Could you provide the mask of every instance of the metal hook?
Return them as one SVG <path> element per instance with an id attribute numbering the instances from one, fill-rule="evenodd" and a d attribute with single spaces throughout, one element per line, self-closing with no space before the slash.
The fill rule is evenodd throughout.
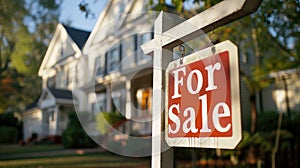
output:
<path id="1" fill-rule="evenodd" d="M 213 25 L 212 32 L 209 36 L 209 37 L 212 42 L 212 46 L 211 50 L 214 55 L 216 52 L 215 44 L 217 41 L 217 33 L 215 33 L 215 28 Z"/>
<path id="2" fill-rule="evenodd" d="M 182 43 L 179 47 L 180 52 L 181 50 L 180 64 L 181 66 L 183 63 L 183 58 L 185 55 L 185 48 Z"/>

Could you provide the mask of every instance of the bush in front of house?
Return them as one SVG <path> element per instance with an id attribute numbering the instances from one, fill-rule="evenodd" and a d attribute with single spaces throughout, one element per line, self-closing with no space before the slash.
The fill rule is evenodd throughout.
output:
<path id="1" fill-rule="evenodd" d="M 16 128 L 12 126 L 0 126 L 0 132 L 1 134 L 0 139 L 0 143 L 16 143 L 18 139 L 18 132 L 17 128 Z"/>
<path id="2" fill-rule="evenodd" d="M 13 112 L 8 112 L 10 113 L 4 113 L 0 114 L 0 134 L 1 132 L 0 139 L 0 143 L 14 143 L 18 142 L 18 140 L 22 138 L 22 122 L 18 120 L 15 116 Z"/>
<path id="3" fill-rule="evenodd" d="M 80 123 L 80 122 L 76 114 L 76 112 L 70 112 L 68 116 L 69 117 L 69 121 L 66 130 L 63 132 L 62 137 L 62 144 L 63 144 L 65 148 L 84 148 L 95 147 L 96 145 L 96 144 L 87 134 Z"/>
<path id="4" fill-rule="evenodd" d="M 108 133 L 110 129 L 114 128 L 116 129 L 125 122 L 126 122 L 126 118 L 121 114 L 118 112 L 101 112 L 96 115 L 97 128 L 96 128 L 99 132 L 99 133 L 103 135 L 104 134 Z"/>

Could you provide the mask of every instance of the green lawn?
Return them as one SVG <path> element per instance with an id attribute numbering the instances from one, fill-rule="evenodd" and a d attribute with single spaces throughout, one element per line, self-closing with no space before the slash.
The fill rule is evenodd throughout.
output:
<path id="1" fill-rule="evenodd" d="M 15 144 L 0 144 L 0 158 L 2 154 L 3 155 L 12 154 L 27 153 L 36 152 L 51 151 L 62 150 L 63 148 L 63 146 L 61 145 L 56 145 L 52 144 L 46 145 L 38 144 L 40 145 L 28 145 L 22 146 Z"/>
<path id="2" fill-rule="evenodd" d="M 27 154 L 26 158 L 10 159 L 0 159 L 0 168 L 8 168 L 31 167 L 37 167 L 41 168 L 48 167 L 53 167 L 58 168 L 65 167 L 69 168 L 70 167 L 89 167 L 120 168 L 133 168 L 137 167 L 146 168 L 150 167 L 150 158 L 134 158 L 124 157 L 112 154 L 108 152 L 103 152 L 80 154 L 62 154 L 59 152 L 63 150 L 63 146 L 59 145 L 31 145 L 23 146 L 7 144 L 0 144 L 0 158 L 6 155 L 10 155 Z M 39 152 L 45 152 L 47 151 L 58 151 L 56 156 L 50 156 L 30 157 L 30 153 Z"/>
<path id="3" fill-rule="evenodd" d="M 146 168 L 150 167 L 150 159 L 132 158 L 122 157 L 108 153 L 98 153 L 96 154 L 74 155 L 63 156 L 47 157 L 38 158 L 20 159 L 12 160 L 0 161 L 0 167 L 10 168 L 25 167 L 54 167 L 58 168 L 65 167 L 81 167 L 79 168 L 90 167 L 117 168 L 121 167 L 122 168 L 132 168 L 137 167 Z"/>

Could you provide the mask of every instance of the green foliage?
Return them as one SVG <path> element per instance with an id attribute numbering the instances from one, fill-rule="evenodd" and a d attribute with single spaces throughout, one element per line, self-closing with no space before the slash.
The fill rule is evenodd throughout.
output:
<path id="1" fill-rule="evenodd" d="M 14 0 L 8 1 L 4 0 L 0 0 L 0 79 L 0 113 L 7 112 L 16 112 L 24 109 L 26 105 L 30 103 L 37 97 L 40 92 L 41 83 L 41 79 L 37 76 L 37 72 L 46 49 L 50 38 L 56 24 L 59 12 L 58 8 L 59 6 L 59 1 L 51 0 Z"/>
<path id="2" fill-rule="evenodd" d="M 8 126 L 16 127 L 20 126 L 21 123 L 20 122 L 16 117 L 15 118 L 13 113 L 3 113 L 5 114 L 0 114 L 0 126 L 5 126 L 3 125 Z"/>
<path id="3" fill-rule="evenodd" d="M 87 134 L 80 123 L 79 119 L 77 117 L 76 112 L 70 112 L 68 116 L 69 118 L 69 122 L 65 131 L 63 132 L 62 137 L 62 142 L 65 148 L 78 148 L 89 147 L 93 147 L 96 145 L 95 143 Z"/>
<path id="4" fill-rule="evenodd" d="M 119 122 L 126 119 L 125 118 L 125 117 L 119 113 L 117 112 L 102 112 L 96 115 L 97 129 L 101 134 L 106 134 L 109 130 L 109 129 L 113 127 Z"/>
<path id="5" fill-rule="evenodd" d="M 257 12 L 226 25 L 218 28 L 215 31 L 220 41 L 230 40 L 239 45 L 239 51 L 241 56 L 247 56 L 249 50 L 254 59 L 246 63 L 252 67 L 249 73 L 248 70 L 241 72 L 243 80 L 246 84 L 252 100 L 255 104 L 255 97 L 256 93 L 265 87 L 269 86 L 274 81 L 268 77 L 271 72 L 293 68 L 299 68 L 300 58 L 300 33 L 299 29 L 300 23 L 300 0 L 275 1 L 269 0 L 263 0 Z M 243 139 L 234 153 L 241 156 L 246 157 L 253 151 L 255 156 L 262 159 L 269 156 L 274 147 L 276 133 L 278 121 L 278 113 L 274 112 L 261 113 L 257 117 L 257 122 L 250 122 L 257 126 L 256 132 L 250 133 L 246 131 L 243 132 Z M 285 151 L 292 153 L 299 149 L 300 137 L 300 115 L 294 115 L 294 112 L 292 116 L 284 116 L 280 133 L 279 153 Z M 198 10 L 193 10 L 199 13 L 221 1 L 222 0 L 192 0 L 201 4 Z M 181 4 L 189 0 L 174 0 L 172 3 L 178 12 L 183 12 Z M 251 114 L 256 114 L 257 107 L 251 106 Z M 166 6 L 165 1 L 159 1 L 158 6 Z M 245 162 L 248 159 L 243 158 Z"/>
<path id="6" fill-rule="evenodd" d="M 299 28 L 300 20 L 299 16 L 300 10 L 300 1 L 298 0 L 275 1 L 269 0 L 264 0 L 261 5 L 261 9 L 257 13 L 258 17 L 262 19 L 260 20 L 264 25 L 264 26 L 269 28 L 270 33 L 274 39 L 273 43 L 274 42 L 278 44 L 278 47 L 286 52 L 291 56 L 294 57 L 295 61 L 299 61 L 300 56 L 299 58 L 300 50 L 296 47 L 300 45 L 299 36 L 300 38 Z"/>
<path id="7" fill-rule="evenodd" d="M 1 135 L 0 138 L 0 142 L 17 142 L 18 139 L 22 137 L 22 122 L 17 119 L 14 115 L 13 113 L 3 113 L 5 114 L 0 114 L 0 127 L 1 127 L 0 131 Z"/>
<path id="8" fill-rule="evenodd" d="M 18 132 L 17 128 L 10 126 L 0 126 L 0 130 L 1 134 L 0 139 L 0 143 L 16 143 L 18 139 Z"/>

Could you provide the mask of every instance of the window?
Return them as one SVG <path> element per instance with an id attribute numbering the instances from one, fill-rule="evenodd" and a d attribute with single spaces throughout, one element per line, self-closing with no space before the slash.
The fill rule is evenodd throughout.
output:
<path id="1" fill-rule="evenodd" d="M 73 84 L 76 83 L 76 79 L 75 81 L 76 76 L 75 71 L 75 67 L 73 66 L 74 67 L 70 67 L 67 72 L 67 77 L 68 81 L 67 79 L 68 88 L 69 87 L 73 88 Z"/>
<path id="2" fill-rule="evenodd" d="M 95 115 L 97 113 L 106 111 L 106 93 L 104 92 L 102 93 L 98 93 L 96 96 L 96 102 L 94 103 L 92 103 L 92 111 Z"/>
<path id="3" fill-rule="evenodd" d="M 51 107 L 47 109 L 47 112 L 49 116 L 48 120 L 49 118 L 49 121 L 55 121 L 55 113 L 54 109 L 55 111 L 54 107 Z"/>
<path id="4" fill-rule="evenodd" d="M 141 45 L 152 39 L 152 35 L 149 31 L 149 33 L 147 33 L 140 35 L 139 40 L 139 44 L 137 45 Z M 152 59 L 151 57 L 146 55 L 141 51 L 139 55 L 137 57 L 137 63 L 141 63 L 141 62 L 143 63 Z"/>
<path id="5" fill-rule="evenodd" d="M 151 33 L 144 33 L 146 34 L 142 34 L 141 37 L 141 45 L 147 42 L 148 41 L 150 41 L 152 37 L 151 38 Z"/>
<path id="6" fill-rule="evenodd" d="M 121 55 L 120 48 L 122 47 L 118 46 L 108 51 L 107 58 L 107 68 L 108 72 L 117 71 L 119 70 L 120 56 Z"/>
<path id="7" fill-rule="evenodd" d="M 96 76 L 104 76 L 105 74 L 105 57 L 101 56 L 97 56 L 99 57 L 96 57 L 95 61 L 95 65 L 94 66 Z"/>
<path id="8" fill-rule="evenodd" d="M 135 50 L 136 52 L 137 35 L 132 35 L 134 36 L 130 36 L 122 40 L 122 69 L 126 69 L 135 67 L 136 59 L 136 55 Z"/>
<path id="9" fill-rule="evenodd" d="M 141 133 L 142 134 L 149 134 L 151 131 L 151 116 L 152 92 L 152 88 L 151 87 L 147 88 L 142 88 L 138 89 L 136 93 L 137 107 L 137 112 L 134 117 L 140 118 L 138 119 L 142 121 L 144 122 L 136 123 L 136 128 L 137 126 Z"/>
<path id="10" fill-rule="evenodd" d="M 48 77 L 47 83 L 47 87 L 50 88 L 55 88 L 55 82 L 56 84 L 55 80 L 56 78 L 57 77 L 53 76 L 49 78 Z"/>
<path id="11" fill-rule="evenodd" d="M 125 111 L 125 105 L 124 107 L 125 101 L 125 90 L 121 89 L 117 89 L 117 90 L 112 91 L 112 112 L 117 112 L 115 111 L 121 112 Z"/>
<path id="12" fill-rule="evenodd" d="M 137 106 L 138 106 L 137 108 L 143 111 L 146 111 L 151 110 L 151 106 L 152 92 L 152 88 L 145 88 L 143 89 L 138 89 L 136 94 L 137 102 Z"/>
<path id="13" fill-rule="evenodd" d="M 63 69 L 59 71 L 56 76 L 56 87 L 60 88 L 64 88 L 68 85 L 66 85 L 67 83 L 67 79 L 64 75 L 64 70 Z"/>

